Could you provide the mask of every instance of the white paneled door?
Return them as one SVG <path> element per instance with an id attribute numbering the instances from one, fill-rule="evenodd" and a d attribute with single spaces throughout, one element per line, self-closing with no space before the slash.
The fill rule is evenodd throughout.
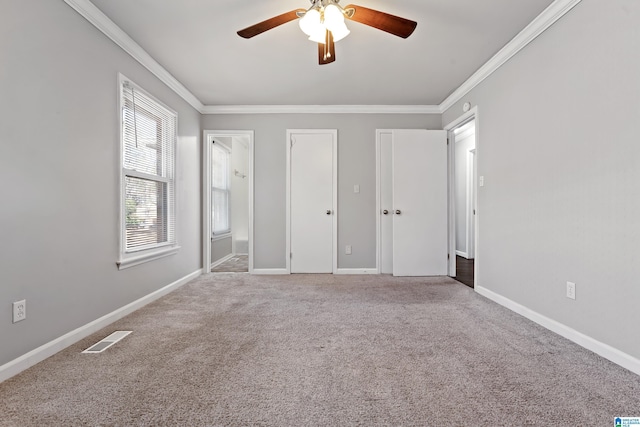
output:
<path id="1" fill-rule="evenodd" d="M 392 271 L 394 276 L 421 276 L 446 275 L 448 263 L 447 206 L 447 151 L 445 131 L 410 130 L 393 130 L 391 134 L 392 202 L 393 207 L 389 213 L 392 217 Z"/>
<path id="2" fill-rule="evenodd" d="M 334 264 L 335 196 L 335 157 L 337 131 L 332 130 L 289 130 L 289 134 L 290 206 L 290 273 L 332 273 Z"/>

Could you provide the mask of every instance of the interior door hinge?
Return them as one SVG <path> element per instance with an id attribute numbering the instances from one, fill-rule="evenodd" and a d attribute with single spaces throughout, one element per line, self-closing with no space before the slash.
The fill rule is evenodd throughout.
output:
<path id="1" fill-rule="evenodd" d="M 450 254 L 447 254 L 447 259 L 450 259 Z"/>
<path id="2" fill-rule="evenodd" d="M 290 260 L 292 257 L 292 253 L 290 253 Z"/>

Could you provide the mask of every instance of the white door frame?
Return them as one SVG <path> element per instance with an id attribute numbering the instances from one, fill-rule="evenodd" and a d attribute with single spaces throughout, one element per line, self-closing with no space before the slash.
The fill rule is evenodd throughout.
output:
<path id="1" fill-rule="evenodd" d="M 455 249 L 456 245 L 455 216 L 456 211 L 455 196 L 455 147 L 453 131 L 458 127 L 471 120 L 475 120 L 475 133 L 476 165 L 478 162 L 478 156 L 480 152 L 479 123 L 479 116 L 478 107 L 476 106 L 448 124 L 444 128 L 448 133 L 448 137 L 449 143 L 448 145 L 449 183 L 449 274 L 452 278 L 456 276 L 456 256 Z M 473 250 L 474 254 L 474 284 L 479 286 L 479 279 L 478 275 L 479 267 L 479 254 L 478 247 L 479 225 L 478 227 L 480 211 L 476 205 L 476 214 L 474 218 L 474 246 Z M 478 190 L 478 170 L 477 166 L 474 170 L 474 190 L 477 198 Z"/>
<path id="2" fill-rule="evenodd" d="M 337 183 L 338 179 L 338 166 L 337 155 L 338 147 L 337 142 L 338 140 L 337 129 L 287 129 L 286 132 L 286 227 L 286 250 L 285 254 L 286 264 L 286 273 L 291 275 L 291 150 L 292 146 L 291 141 L 291 135 L 296 133 L 317 134 L 319 133 L 332 135 L 333 145 L 333 156 L 332 160 L 333 164 L 333 186 L 332 191 L 333 195 L 332 206 L 333 215 L 332 216 L 333 243 L 332 248 L 332 270 L 333 274 L 337 274 L 338 256 L 337 246 L 338 238 L 337 234 L 338 196 L 338 187 Z"/>
<path id="3" fill-rule="evenodd" d="M 202 248 L 203 258 L 202 262 L 204 274 L 211 272 L 211 225 L 210 221 L 211 215 L 211 174 L 212 170 L 211 159 L 211 140 L 215 137 L 222 137 L 245 136 L 249 138 L 248 154 L 249 158 L 249 168 L 247 172 L 249 199 L 248 250 L 249 273 L 253 274 L 253 269 L 254 210 L 254 131 L 250 130 L 203 130 L 203 175 L 202 179 L 203 225 L 203 250 Z"/>

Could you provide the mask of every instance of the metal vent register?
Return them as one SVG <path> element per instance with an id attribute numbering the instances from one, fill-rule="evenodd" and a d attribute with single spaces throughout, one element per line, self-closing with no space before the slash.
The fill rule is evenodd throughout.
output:
<path id="1" fill-rule="evenodd" d="M 104 351 L 108 348 L 115 344 L 131 333 L 133 331 L 116 331 L 95 344 L 86 349 L 81 353 L 100 353 Z"/>

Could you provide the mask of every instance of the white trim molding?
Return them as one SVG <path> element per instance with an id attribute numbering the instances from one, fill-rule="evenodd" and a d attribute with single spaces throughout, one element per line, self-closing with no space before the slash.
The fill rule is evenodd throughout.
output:
<path id="1" fill-rule="evenodd" d="M 374 275 L 379 274 L 378 268 L 337 268 L 334 274 L 339 275 Z"/>
<path id="2" fill-rule="evenodd" d="M 131 313 L 173 291 L 201 275 L 203 270 L 199 269 L 177 280 L 170 284 L 147 295 L 72 331 L 37 348 L 1 366 L 0 367 L 0 383 L 5 380 L 10 378 L 53 355 Z"/>
<path id="3" fill-rule="evenodd" d="M 201 111 L 202 114 L 439 114 L 442 112 L 439 106 L 435 105 L 205 105 Z"/>
<path id="4" fill-rule="evenodd" d="M 285 268 L 254 268 L 252 272 L 252 274 L 257 275 L 290 275 L 289 271 Z"/>
<path id="5" fill-rule="evenodd" d="M 563 324 L 545 316 L 509 299 L 481 286 L 476 285 L 475 290 L 479 294 L 516 313 L 569 340 L 609 360 L 614 363 L 627 369 L 636 374 L 640 375 L 640 360 L 615 348 L 594 339 Z"/>
<path id="6" fill-rule="evenodd" d="M 439 105 L 440 112 L 443 113 L 498 69 L 521 50 L 545 31 L 580 2 L 582 0 L 555 0 L 538 16 L 469 78 Z"/>
<path id="7" fill-rule="evenodd" d="M 172 255 L 176 254 L 180 250 L 181 246 L 170 246 L 158 249 L 152 251 L 144 252 L 139 255 L 123 257 L 116 262 L 119 270 L 125 269 L 151 261 Z"/>
<path id="8" fill-rule="evenodd" d="M 64 0 L 66 3 L 131 56 L 146 68 L 194 108 L 202 113 L 204 106 L 191 92 L 162 66 L 125 32 L 93 4 L 88 0 Z"/>

